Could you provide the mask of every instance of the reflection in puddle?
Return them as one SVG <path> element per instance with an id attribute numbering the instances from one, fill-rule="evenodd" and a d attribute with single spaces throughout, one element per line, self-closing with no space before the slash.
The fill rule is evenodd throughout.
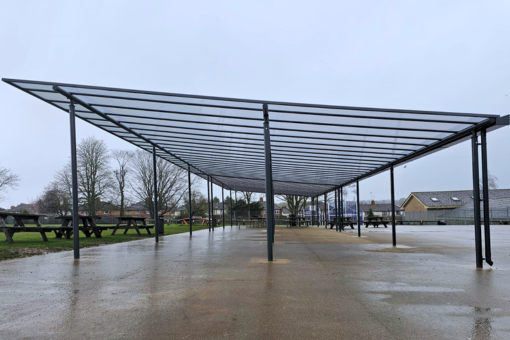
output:
<path id="1" fill-rule="evenodd" d="M 491 320 L 490 315 L 491 308 L 474 307 L 474 312 L 476 316 L 474 320 L 474 323 L 472 331 L 472 340 L 483 339 L 491 339 L 492 322 L 492 318 Z"/>

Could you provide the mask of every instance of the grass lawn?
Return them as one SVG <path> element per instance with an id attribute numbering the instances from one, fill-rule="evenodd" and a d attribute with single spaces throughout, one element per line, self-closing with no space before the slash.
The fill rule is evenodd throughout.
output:
<path id="1" fill-rule="evenodd" d="M 0 232 L 0 261 L 8 259 L 23 257 L 61 251 L 68 250 L 73 250 L 73 238 L 69 239 L 56 239 L 53 233 L 46 233 L 49 242 L 44 242 L 40 234 L 31 232 L 25 232 L 15 233 L 13 236 L 14 243 L 10 244 L 6 241 L 5 233 Z M 148 235 L 144 228 L 140 231 L 142 235 L 138 235 L 135 230 L 129 230 L 127 234 L 123 234 L 124 230 L 120 229 L 113 237 L 111 234 L 112 230 L 105 230 L 102 234 L 102 238 L 96 238 L 92 235 L 90 238 L 86 238 L 84 234 L 80 232 L 80 248 L 130 241 L 154 237 L 154 229 L 151 230 L 151 235 Z M 172 225 L 165 225 L 165 235 L 189 232 L 189 225 L 174 224 Z M 208 225 L 193 225 L 193 231 L 198 230 L 207 229 Z"/>

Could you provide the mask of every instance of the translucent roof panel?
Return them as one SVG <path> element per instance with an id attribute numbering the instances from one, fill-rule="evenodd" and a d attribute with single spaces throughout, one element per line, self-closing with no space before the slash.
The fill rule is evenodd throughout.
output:
<path id="1" fill-rule="evenodd" d="M 265 113 L 269 118 L 273 186 L 276 194 L 291 194 L 315 197 L 336 188 L 373 175 L 460 142 L 470 137 L 473 131 L 490 130 L 508 124 L 508 116 L 502 117 L 495 115 L 320 105 L 216 97 L 35 81 L 2 79 L 6 82 L 66 112 L 72 99 L 77 117 L 135 145 L 150 152 L 155 148 L 158 156 L 186 169 L 203 178 L 211 177 L 214 183 L 230 190 L 265 192 L 265 162 L 263 125 Z"/>

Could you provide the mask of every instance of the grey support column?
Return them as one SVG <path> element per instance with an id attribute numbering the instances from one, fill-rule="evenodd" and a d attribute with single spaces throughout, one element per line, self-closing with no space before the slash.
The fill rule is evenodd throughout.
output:
<path id="1" fill-rule="evenodd" d="M 476 268 L 483 268 L 482 248 L 481 231 L 480 206 L 479 174 L 478 146 L 478 140 L 477 133 L 475 130 L 472 135 L 472 165 L 473 187 L 474 220 L 475 242 L 476 264 Z"/>
<path id="2" fill-rule="evenodd" d="M 272 178 L 273 180 L 272 165 L 272 155 L 270 159 L 271 165 L 270 169 L 271 171 L 271 206 L 273 210 L 272 223 L 272 241 L 274 244 L 275 236 L 275 226 L 274 207 L 275 203 L 274 198 L 274 184 Z"/>
<path id="3" fill-rule="evenodd" d="M 324 223 L 326 230 L 327 228 L 327 206 L 326 202 L 327 198 L 327 194 L 325 194 L 324 197 Z"/>
<path id="4" fill-rule="evenodd" d="M 321 226 L 320 225 L 319 212 L 319 196 L 317 196 L 316 203 L 316 207 L 317 227 Z"/>
<path id="5" fill-rule="evenodd" d="M 273 253 L 272 230 L 274 215 L 274 205 L 271 204 L 273 192 L 272 194 L 271 161 L 271 153 L 270 136 L 269 123 L 268 108 L 267 104 L 263 104 L 263 113 L 264 121 L 263 125 L 264 129 L 264 139 L 265 161 L 265 176 L 266 204 L 266 217 L 267 239 L 267 243 L 268 261 L 273 261 Z"/>
<path id="6" fill-rule="evenodd" d="M 192 235 L 192 228 L 193 224 L 192 213 L 192 199 L 191 184 L 191 180 L 190 165 L 188 165 L 188 195 L 189 203 L 188 201 L 189 219 L 189 233 L 191 237 Z"/>
<path id="7" fill-rule="evenodd" d="M 315 200 L 313 196 L 312 198 L 312 205 L 310 209 L 310 213 L 312 216 L 312 225 L 313 227 L 313 222 L 315 221 L 313 217 L 313 211 L 315 207 Z"/>
<path id="8" fill-rule="evenodd" d="M 207 178 L 207 192 L 208 198 L 207 202 L 208 214 L 208 225 L 209 233 L 211 230 L 211 221 L 210 198 L 210 192 L 209 179 L 209 175 Z"/>
<path id="9" fill-rule="evenodd" d="M 339 216 L 338 211 L 339 207 L 338 200 L 338 188 L 335 188 L 335 193 L 334 197 L 335 201 L 335 229 L 338 233 L 339 229 Z"/>
<path id="10" fill-rule="evenodd" d="M 490 223 L 490 215 L 489 206 L 490 198 L 489 193 L 488 172 L 487 149 L 486 130 L 481 131 L 481 142 L 482 164 L 483 197 L 484 224 L 485 248 L 485 259 L 487 263 L 492 267 L 493 263 L 491 256 L 491 246 Z"/>
<path id="11" fill-rule="evenodd" d="M 77 166 L 76 138 L 75 117 L 75 109 L 74 102 L 71 98 L 69 107 L 70 119 L 70 133 L 71 155 L 72 179 L 72 209 L 73 231 L 73 237 L 74 259 L 80 259 L 79 238 L 79 220 L 78 191 Z"/>
<path id="12" fill-rule="evenodd" d="M 233 200 L 232 195 L 232 191 L 230 188 L 230 213 L 231 223 L 231 227 L 233 227 L 233 218 L 232 203 Z"/>
<path id="13" fill-rule="evenodd" d="M 390 169 L 391 185 L 391 201 L 392 211 L 391 209 L 392 217 L 392 240 L 393 246 L 396 246 L 396 229 L 395 208 L 395 202 L 394 181 L 394 169 L 393 164 Z"/>
<path id="14" fill-rule="evenodd" d="M 357 215 L 357 221 L 358 233 L 358 237 L 361 237 L 361 227 L 360 229 L 361 223 L 360 218 L 360 214 L 359 193 L 359 180 L 357 180 L 356 183 L 357 201 L 357 205 L 356 209 Z"/>
<path id="15" fill-rule="evenodd" d="M 158 213 L 159 215 L 158 202 L 158 197 L 157 176 L 157 169 L 156 148 L 154 144 L 153 146 L 153 179 L 154 201 L 154 216 L 155 238 L 155 243 L 159 242 L 159 218 Z"/>
<path id="16" fill-rule="evenodd" d="M 223 230 L 225 227 L 225 210 L 224 193 L 224 189 L 222 186 L 222 214 Z"/>
<path id="17" fill-rule="evenodd" d="M 214 211 L 214 202 L 213 185 L 213 179 L 211 176 L 210 186 L 211 184 L 211 220 L 212 228 L 213 232 L 215 230 Z"/>
<path id="18" fill-rule="evenodd" d="M 344 210 L 343 193 L 343 187 L 340 187 L 340 218 L 342 222 L 339 229 L 341 231 L 345 231 L 343 222 L 344 218 Z"/>

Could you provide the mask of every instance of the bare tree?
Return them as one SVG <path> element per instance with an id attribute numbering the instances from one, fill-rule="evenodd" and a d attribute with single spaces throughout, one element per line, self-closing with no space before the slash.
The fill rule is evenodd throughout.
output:
<path id="1" fill-rule="evenodd" d="M 158 200 L 158 207 L 160 215 L 172 210 L 179 202 L 187 191 L 187 174 L 185 170 L 161 158 L 158 158 L 156 168 L 157 168 Z M 134 154 L 131 165 L 133 175 L 130 181 L 130 185 L 136 197 L 143 202 L 145 207 L 149 210 L 152 219 L 154 216 L 154 205 L 153 201 L 154 193 L 153 183 L 152 154 L 146 151 L 141 150 L 137 150 Z"/>
<path id="2" fill-rule="evenodd" d="M 497 177 L 489 172 L 488 173 L 488 189 L 491 190 L 498 189 L 499 187 L 499 183 L 498 185 L 499 180 Z M 480 178 L 480 185 L 479 183 L 480 191 L 484 190 L 483 189 L 483 178 Z"/>
<path id="3" fill-rule="evenodd" d="M 71 165 L 72 164 L 68 163 L 55 174 L 55 182 L 58 188 L 66 194 L 67 200 L 69 204 L 70 209 L 69 207 L 68 211 L 71 211 L 72 203 L 72 180 Z"/>
<path id="4" fill-rule="evenodd" d="M 278 195 L 277 198 L 285 202 L 290 213 L 294 215 L 298 215 L 300 211 L 304 210 L 306 207 L 307 198 L 306 196 L 284 195 Z"/>
<path id="5" fill-rule="evenodd" d="M 109 163 L 110 157 L 106 144 L 103 140 L 99 140 L 94 137 L 88 137 L 80 142 L 77 148 L 77 164 L 78 184 L 79 198 L 81 203 L 85 208 L 89 215 L 94 216 L 97 210 L 101 208 L 102 202 L 101 200 L 106 198 L 110 194 L 112 187 L 112 177 Z"/>
<path id="6" fill-rule="evenodd" d="M 205 215 L 206 213 L 206 209 L 207 201 L 205 197 L 201 191 L 197 190 L 192 190 L 191 193 L 191 215 L 192 217 L 196 215 Z M 185 213 L 185 217 L 189 217 L 189 200 L 188 195 L 184 195 L 184 204 L 186 209 Z"/>
<path id="7" fill-rule="evenodd" d="M 6 191 L 8 187 L 9 188 L 14 189 L 19 185 L 20 177 L 16 174 L 12 173 L 10 169 L 4 168 L 0 168 L 0 192 Z M 0 196 L 0 200 L 4 200 L 4 197 Z"/>
<path id="8" fill-rule="evenodd" d="M 120 216 L 124 216 L 124 212 L 125 208 L 129 203 L 125 202 L 128 200 L 126 194 L 126 186 L 128 178 L 128 175 L 130 171 L 129 166 L 129 162 L 133 157 L 133 152 L 126 150 L 113 150 L 112 155 L 113 159 L 117 162 L 117 168 L 113 171 L 115 182 L 115 195 L 118 199 L 118 204 L 120 208 Z"/>
<path id="9" fill-rule="evenodd" d="M 243 191 L 242 194 L 244 198 L 246 201 L 248 209 L 248 219 L 250 219 L 251 218 L 250 213 L 250 204 L 252 199 L 253 193 L 254 192 Z"/>
<path id="10" fill-rule="evenodd" d="M 49 185 L 45 187 L 43 193 L 37 200 L 35 204 L 39 213 L 49 213 L 54 214 L 58 216 L 62 216 L 66 215 L 72 211 L 71 199 L 69 193 L 58 181 L 52 181 Z"/>

